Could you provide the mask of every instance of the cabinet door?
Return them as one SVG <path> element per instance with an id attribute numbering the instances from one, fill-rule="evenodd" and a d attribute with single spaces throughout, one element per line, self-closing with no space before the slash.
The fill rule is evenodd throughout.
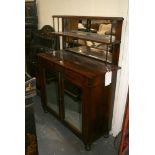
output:
<path id="1" fill-rule="evenodd" d="M 56 113 L 57 114 L 59 114 L 59 95 L 60 97 L 59 92 L 59 81 L 60 73 L 58 72 L 51 71 L 47 70 L 49 71 L 46 70 L 46 79 L 45 77 L 46 81 L 46 89 L 45 87 L 46 91 L 46 106 Z"/>
<path id="2" fill-rule="evenodd" d="M 64 120 L 71 126 L 77 130 L 79 131 L 77 132 L 82 132 L 82 89 L 77 86 L 69 81 L 65 79 L 64 82 Z"/>

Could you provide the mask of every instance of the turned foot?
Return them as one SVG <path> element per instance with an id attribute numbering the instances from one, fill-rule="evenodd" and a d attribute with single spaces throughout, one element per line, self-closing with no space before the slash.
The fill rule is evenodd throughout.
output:
<path id="1" fill-rule="evenodd" d="M 48 113 L 48 112 L 46 108 L 43 108 L 44 113 Z"/>
<path id="2" fill-rule="evenodd" d="M 91 145 L 90 144 L 86 144 L 85 146 L 85 150 L 90 151 L 91 149 Z"/>
<path id="3" fill-rule="evenodd" d="M 46 110 L 44 110 L 44 113 L 48 113 L 48 111 Z"/>

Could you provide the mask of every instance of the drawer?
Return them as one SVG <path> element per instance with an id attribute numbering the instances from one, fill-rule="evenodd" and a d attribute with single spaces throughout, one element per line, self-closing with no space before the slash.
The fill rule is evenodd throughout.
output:
<path id="1" fill-rule="evenodd" d="M 64 78 L 65 78 L 73 82 L 74 83 L 78 83 L 76 84 L 83 85 L 81 84 L 85 81 L 85 77 L 80 74 L 77 73 L 70 70 L 65 70 L 64 74 Z"/>
<path id="2" fill-rule="evenodd" d="M 40 65 L 45 67 L 48 68 L 53 67 L 54 66 L 53 62 L 51 62 L 41 57 L 38 57 L 38 61 Z"/>
<path id="3" fill-rule="evenodd" d="M 55 69 L 54 67 L 55 70 L 60 72 L 63 73 L 64 71 L 64 66 L 59 64 L 55 64 Z"/>

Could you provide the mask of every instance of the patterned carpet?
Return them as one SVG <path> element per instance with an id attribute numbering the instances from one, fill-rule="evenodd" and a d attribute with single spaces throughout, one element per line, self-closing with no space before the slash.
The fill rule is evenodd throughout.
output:
<path id="1" fill-rule="evenodd" d="M 101 137 L 101 138 L 93 143 L 91 147 L 91 151 L 86 151 L 84 148 L 83 142 L 67 128 L 60 123 L 56 118 L 49 113 L 44 113 L 42 108 L 41 105 L 40 98 L 41 97 L 37 96 L 34 99 L 34 110 L 35 114 L 36 128 L 38 144 L 39 155 L 117 155 L 117 152 L 114 147 L 114 138 L 111 136 L 108 138 Z"/>

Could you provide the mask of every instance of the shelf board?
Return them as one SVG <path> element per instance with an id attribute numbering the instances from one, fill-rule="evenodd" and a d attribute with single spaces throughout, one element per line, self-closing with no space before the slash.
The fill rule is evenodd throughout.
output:
<path id="1" fill-rule="evenodd" d="M 118 40 L 111 42 L 110 39 L 105 35 L 99 35 L 95 33 L 88 32 L 76 31 L 72 31 L 70 32 L 53 32 L 51 33 L 57 35 L 61 36 L 72 37 L 77 39 L 81 39 L 83 40 L 97 42 L 99 43 L 111 45 L 112 44 L 119 44 L 122 42 L 120 41 L 116 41 Z"/>
<path id="2" fill-rule="evenodd" d="M 72 18 L 85 19 L 89 19 L 102 20 L 111 20 L 122 21 L 125 19 L 122 17 L 110 17 L 96 16 L 84 16 L 70 15 L 54 15 L 51 17 L 56 18 Z"/>

